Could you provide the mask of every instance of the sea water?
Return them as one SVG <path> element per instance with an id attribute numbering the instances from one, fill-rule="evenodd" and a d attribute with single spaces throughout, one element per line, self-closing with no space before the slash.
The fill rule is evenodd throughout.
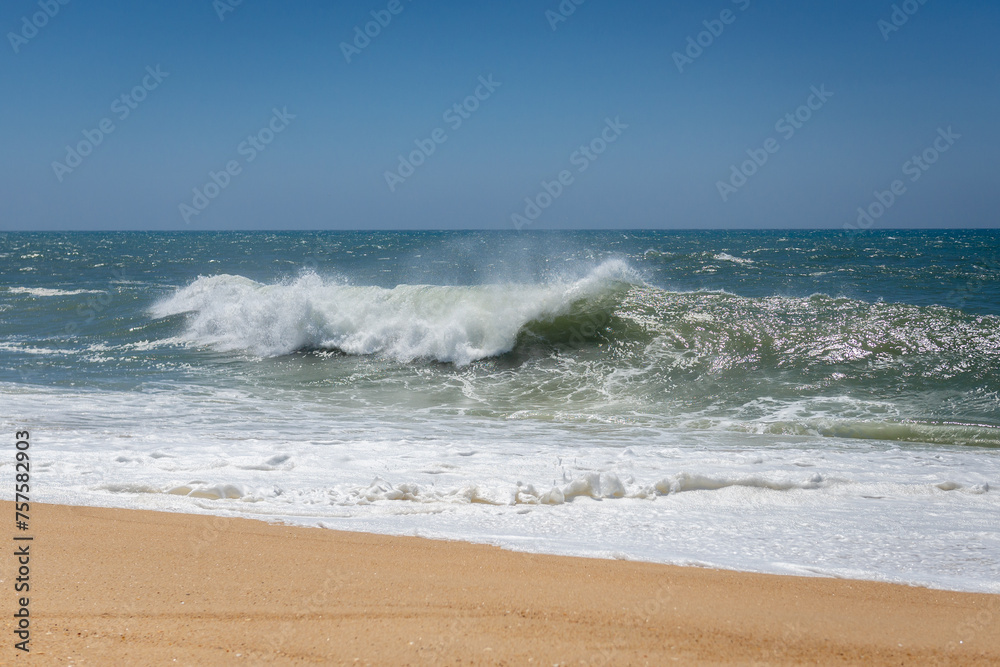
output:
<path id="1" fill-rule="evenodd" d="M 993 232 L 580 232 L 0 233 L 0 421 L 4 432 L 31 430 L 33 501 L 162 510 L 279 520 L 329 528 L 485 542 L 524 551 L 890 581 L 961 590 L 1000 592 L 1000 234 Z M 0 458 L 0 470 L 13 474 L 13 455 Z"/>

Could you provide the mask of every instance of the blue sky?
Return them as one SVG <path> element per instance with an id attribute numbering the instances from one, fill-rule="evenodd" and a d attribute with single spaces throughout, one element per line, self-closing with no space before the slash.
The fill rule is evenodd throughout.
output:
<path id="1" fill-rule="evenodd" d="M 488 3 L 372 0 L 359 2 L 184 0 L 162 3 L 7 0 L 0 9 L 3 159 L 0 163 L 0 230 L 75 229 L 298 229 L 841 228 L 869 210 L 873 227 L 996 227 L 1000 196 L 996 156 L 1000 141 L 1000 6 L 991 0 L 885 2 L 829 0 L 721 0 L 691 3 L 528 0 Z M 372 24 L 347 59 L 342 47 L 379 17 L 386 26 Z"/>

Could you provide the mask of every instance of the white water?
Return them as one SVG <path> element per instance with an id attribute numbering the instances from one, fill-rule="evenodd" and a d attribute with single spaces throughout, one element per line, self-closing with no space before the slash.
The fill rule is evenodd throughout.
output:
<path id="1" fill-rule="evenodd" d="M 185 313 L 189 315 L 186 339 L 194 344 L 210 346 L 221 351 L 246 351 L 261 357 L 281 356 L 305 348 L 326 348 L 357 355 L 379 354 L 402 362 L 427 359 L 464 365 L 511 351 L 523 327 L 529 322 L 548 321 L 571 312 L 573 304 L 602 297 L 638 279 L 623 261 L 608 261 L 580 280 L 538 285 L 490 285 L 471 287 L 401 285 L 393 289 L 336 284 L 311 273 L 284 284 L 264 285 L 240 276 L 225 275 L 202 277 L 154 306 L 151 313 L 158 318 Z"/>
<path id="2" fill-rule="evenodd" d="M 24 294 L 36 297 L 57 297 L 72 296 L 84 294 L 100 294 L 104 292 L 100 290 L 77 289 L 71 290 L 67 290 L 37 287 L 33 288 L 25 287 L 9 287 L 6 291 L 10 294 Z"/>
<path id="3" fill-rule="evenodd" d="M 703 565 L 744 570 L 872 579 L 962 590 L 1000 592 L 1000 451 L 957 447 L 946 448 L 872 441 L 647 428 L 627 425 L 573 424 L 528 420 L 501 420 L 384 410 L 343 412 L 342 408 L 297 400 L 294 394 L 186 387 L 119 392 L 31 389 L 23 385 L 0 385 L 4 432 L 27 428 L 32 431 L 33 497 L 39 501 L 279 519 L 332 528 L 477 541 L 528 551 Z M 0 474 L 10 473 L 14 461 L 0 458 Z"/>

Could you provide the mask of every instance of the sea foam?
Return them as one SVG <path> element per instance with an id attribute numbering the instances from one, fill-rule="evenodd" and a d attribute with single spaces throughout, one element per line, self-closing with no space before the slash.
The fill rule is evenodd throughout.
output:
<path id="1" fill-rule="evenodd" d="M 224 351 L 243 350 L 262 357 L 280 356 L 304 349 L 334 349 L 350 355 L 381 355 L 405 362 L 420 358 L 463 365 L 512 351 L 523 328 L 531 322 L 548 322 L 600 301 L 641 281 L 623 261 L 611 260 L 598 266 L 582 279 L 531 285 L 504 284 L 464 287 L 449 286 L 403 285 L 391 288 L 339 284 L 310 273 L 290 282 L 266 285 L 241 276 L 225 275 L 201 277 L 154 306 L 151 313 L 158 318 L 187 313 L 186 341 Z"/>

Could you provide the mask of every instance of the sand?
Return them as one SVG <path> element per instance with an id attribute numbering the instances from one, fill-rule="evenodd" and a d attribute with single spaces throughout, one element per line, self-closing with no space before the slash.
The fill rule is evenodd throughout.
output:
<path id="1" fill-rule="evenodd" d="M 14 649 L 13 545 L 1 559 L 3 628 L 2 664 L 151 665 L 272 664 L 427 665 L 659 665 L 703 663 L 770 664 L 1000 664 L 1000 596 L 949 592 L 861 581 L 751 574 L 630 562 L 520 554 L 488 546 L 405 537 L 390 537 L 192 515 L 32 504 L 30 655 Z M 2 502 L 2 511 L 13 518 L 12 503 Z"/>

